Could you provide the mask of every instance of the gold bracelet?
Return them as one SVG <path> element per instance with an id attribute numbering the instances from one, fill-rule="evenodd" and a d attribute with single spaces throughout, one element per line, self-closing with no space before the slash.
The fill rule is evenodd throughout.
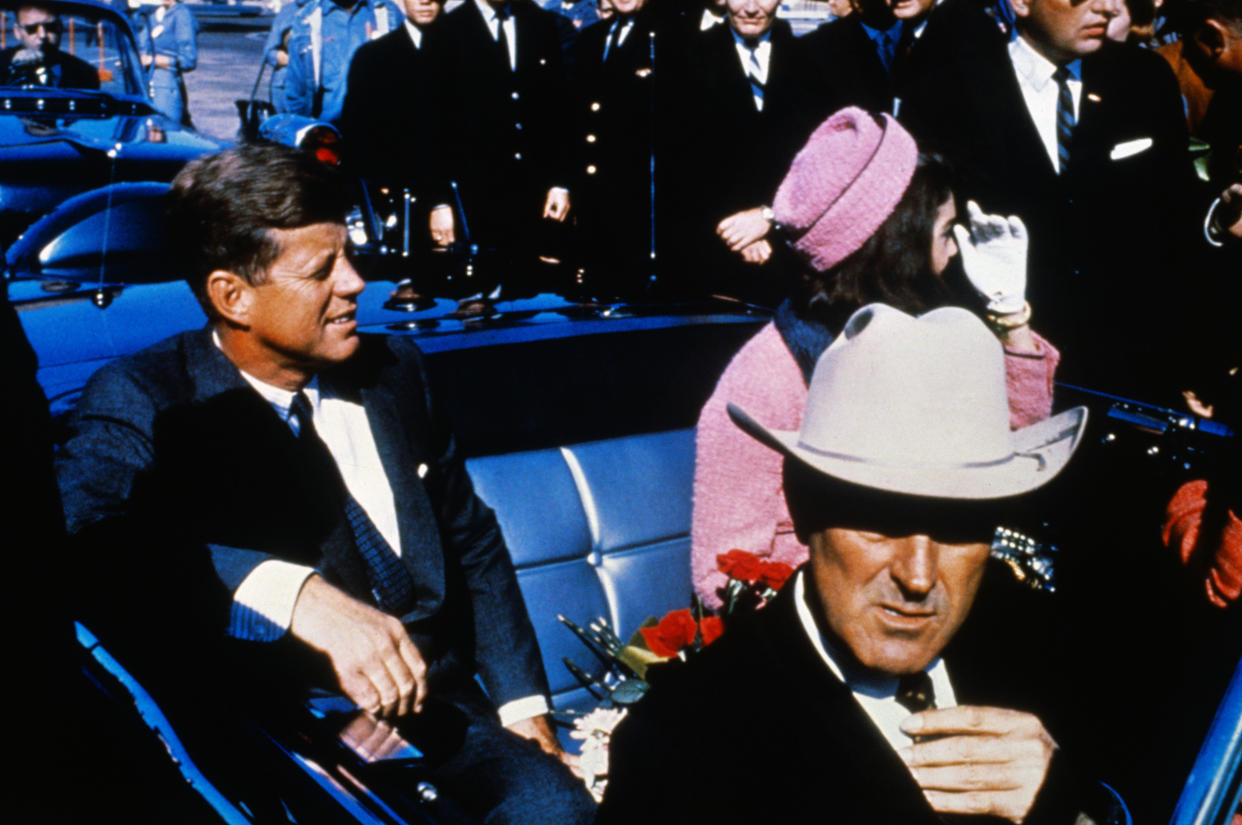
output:
<path id="1" fill-rule="evenodd" d="M 990 312 L 986 313 L 986 321 L 993 330 L 1000 332 L 1010 331 L 1029 324 L 1032 316 L 1032 309 L 1028 300 L 1019 311 L 999 314 Z"/>

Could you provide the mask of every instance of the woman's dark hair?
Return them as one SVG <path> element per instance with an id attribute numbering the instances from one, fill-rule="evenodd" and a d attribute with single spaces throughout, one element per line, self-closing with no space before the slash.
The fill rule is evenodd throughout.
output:
<path id="1" fill-rule="evenodd" d="M 348 191 L 340 174 L 306 153 L 277 144 L 243 144 L 216 154 L 197 158 L 186 165 L 175 178 L 168 196 L 166 215 L 172 248 L 178 254 L 185 278 L 209 317 L 215 316 L 205 291 L 207 276 L 215 270 L 230 271 L 252 284 L 259 284 L 282 250 L 270 229 L 294 229 L 317 223 L 343 223 L 349 207 Z"/>
<path id="2" fill-rule="evenodd" d="M 944 302 L 950 294 L 940 277 L 933 273 L 930 259 L 932 230 L 939 207 L 953 196 L 951 169 L 940 156 L 920 153 L 915 171 L 905 192 L 891 214 L 862 246 L 830 270 L 805 276 L 795 287 L 792 304 L 798 314 L 822 322 L 832 331 L 839 331 L 852 313 L 859 308 L 873 302 L 882 302 L 910 314 L 920 314 Z"/>

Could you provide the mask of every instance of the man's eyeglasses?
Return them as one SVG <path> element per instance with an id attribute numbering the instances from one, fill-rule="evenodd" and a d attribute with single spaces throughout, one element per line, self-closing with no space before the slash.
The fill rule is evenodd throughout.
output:
<path id="1" fill-rule="evenodd" d="M 53 35 L 58 35 L 62 33 L 62 24 L 58 21 L 45 21 L 27 24 L 18 24 L 18 28 L 23 29 L 27 35 L 33 36 L 38 34 L 40 27 L 46 34 Z"/>

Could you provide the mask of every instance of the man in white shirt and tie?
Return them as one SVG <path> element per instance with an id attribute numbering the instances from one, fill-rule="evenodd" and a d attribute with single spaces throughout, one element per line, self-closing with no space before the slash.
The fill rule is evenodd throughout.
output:
<path id="1" fill-rule="evenodd" d="M 348 189 L 338 173 L 285 146 L 244 146 L 191 162 L 177 177 L 170 197 L 169 228 L 209 323 L 102 368 L 86 389 L 57 469 L 68 524 L 94 590 L 108 594 L 91 610 L 157 683 L 193 692 L 203 671 L 249 704 L 317 687 L 335 689 L 372 717 L 396 724 L 451 718 L 464 720 L 464 733 L 432 775 L 439 788 L 480 819 L 510 823 L 590 821 L 591 800 L 565 767 L 549 720 L 544 669 L 503 538 L 492 512 L 476 497 L 448 428 L 430 400 L 420 352 L 406 341 L 358 335 L 355 311 L 363 283 L 345 256 Z"/>

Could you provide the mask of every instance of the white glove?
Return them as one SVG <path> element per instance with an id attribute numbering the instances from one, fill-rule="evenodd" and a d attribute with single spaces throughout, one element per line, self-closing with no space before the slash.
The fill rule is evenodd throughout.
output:
<path id="1" fill-rule="evenodd" d="M 987 311 L 996 314 L 1007 314 L 1021 311 L 1025 305 L 1026 273 L 1028 234 L 1022 220 L 1017 216 L 986 215 L 976 202 L 972 200 L 967 203 L 969 218 L 969 230 L 960 224 L 954 225 L 953 229 L 962 259 L 962 265 L 968 279 L 981 296 L 988 302 Z"/>

